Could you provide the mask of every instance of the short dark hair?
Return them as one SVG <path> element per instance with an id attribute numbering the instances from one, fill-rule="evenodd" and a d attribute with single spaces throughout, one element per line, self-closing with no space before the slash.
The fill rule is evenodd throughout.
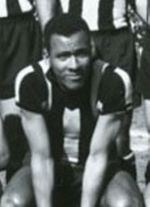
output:
<path id="1" fill-rule="evenodd" d="M 90 39 L 90 31 L 88 27 L 86 22 L 79 16 L 67 13 L 63 13 L 65 14 L 58 15 L 54 17 L 47 23 L 45 28 L 44 35 L 45 46 L 48 50 L 49 48 L 49 41 L 51 37 L 53 34 L 57 34 L 65 36 L 69 36 L 79 31 L 85 31 L 89 37 Z"/>

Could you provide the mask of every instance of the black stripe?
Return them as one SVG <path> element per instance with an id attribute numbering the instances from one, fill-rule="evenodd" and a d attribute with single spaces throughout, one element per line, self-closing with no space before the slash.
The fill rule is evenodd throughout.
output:
<path id="1" fill-rule="evenodd" d="M 98 23 L 100 29 L 105 28 L 105 29 L 114 28 L 113 21 L 113 14 L 112 14 L 114 3 L 115 0 L 100 0 L 102 1 L 98 1 L 100 2 L 98 12 L 99 12 L 99 16 Z"/>
<path id="2" fill-rule="evenodd" d="M 42 88 L 46 88 L 45 87 L 47 88 L 46 82 L 44 76 L 41 66 L 37 63 L 33 63 L 32 65 L 36 73 L 37 74 L 41 84 L 42 84 Z M 48 95 L 48 94 L 47 93 L 47 95 Z"/>
<path id="3" fill-rule="evenodd" d="M 69 5 L 69 12 L 72 14 L 81 16 L 79 15 L 81 15 L 82 5 L 82 0 L 70 0 Z"/>
<path id="4" fill-rule="evenodd" d="M 135 0 L 127 0 L 126 3 L 126 5 L 131 5 L 131 6 L 135 11 L 136 9 L 136 4 Z"/>
<path id="5" fill-rule="evenodd" d="M 13 1 L 15 0 L 7 0 L 7 3 L 8 15 L 18 15 L 22 13 L 19 3 L 17 0 Z"/>

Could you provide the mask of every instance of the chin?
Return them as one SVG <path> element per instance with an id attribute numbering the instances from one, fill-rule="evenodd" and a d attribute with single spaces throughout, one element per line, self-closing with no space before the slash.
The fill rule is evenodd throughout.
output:
<path id="1" fill-rule="evenodd" d="M 83 84 L 72 84 L 72 85 L 65 87 L 68 89 L 66 90 L 73 91 L 77 91 L 82 89 L 83 88 Z"/>

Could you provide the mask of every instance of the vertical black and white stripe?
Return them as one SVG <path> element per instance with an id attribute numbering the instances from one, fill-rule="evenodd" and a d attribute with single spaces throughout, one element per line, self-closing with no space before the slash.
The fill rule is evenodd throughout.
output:
<path id="1" fill-rule="evenodd" d="M 0 0 L 0 18 L 4 18 L 6 17 L 18 15 L 23 13 L 30 12 L 33 8 L 32 4 L 31 4 L 30 0 Z"/>
<path id="2" fill-rule="evenodd" d="M 126 13 L 127 3 L 128 0 L 80 0 L 80 4 L 76 4 L 76 0 L 60 0 L 61 2 L 62 8 L 64 12 L 69 12 L 70 10 L 70 6 L 74 3 L 74 10 L 78 10 L 75 7 L 76 5 L 80 5 L 78 9 L 81 10 L 81 15 L 86 21 L 88 24 L 91 30 L 106 29 L 120 29 L 118 28 L 126 27 L 127 25 Z M 81 5 L 81 9 L 80 8 Z"/>

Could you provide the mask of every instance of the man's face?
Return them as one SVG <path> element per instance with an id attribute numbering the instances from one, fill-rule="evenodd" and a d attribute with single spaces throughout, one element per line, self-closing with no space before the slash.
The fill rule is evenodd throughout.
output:
<path id="1" fill-rule="evenodd" d="M 75 91 L 80 89 L 83 87 L 89 76 L 90 70 L 91 54 L 91 50 L 89 38 L 87 34 L 83 31 L 80 31 L 75 33 L 68 37 L 57 34 L 53 34 L 51 37 L 50 42 L 50 62 L 57 81 L 60 86 L 63 90 L 71 91 Z"/>

